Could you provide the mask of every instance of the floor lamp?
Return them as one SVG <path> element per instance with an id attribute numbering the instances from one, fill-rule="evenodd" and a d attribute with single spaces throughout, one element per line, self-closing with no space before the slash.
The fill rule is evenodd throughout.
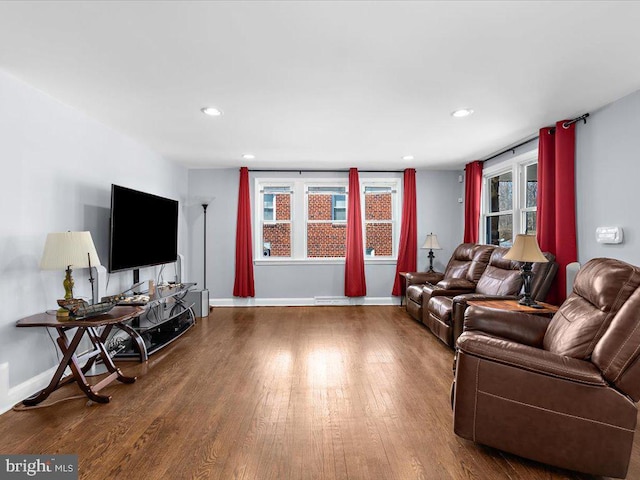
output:
<path id="1" fill-rule="evenodd" d="M 207 289 L 206 272 L 206 266 L 207 264 L 206 259 L 207 241 L 206 243 L 207 225 L 207 211 L 208 203 L 204 202 L 202 204 L 204 216 L 204 220 L 203 251 L 203 289 L 205 290 Z"/>

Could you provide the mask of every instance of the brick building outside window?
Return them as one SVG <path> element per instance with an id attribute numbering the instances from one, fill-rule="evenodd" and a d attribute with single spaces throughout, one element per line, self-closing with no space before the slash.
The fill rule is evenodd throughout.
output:
<path id="1" fill-rule="evenodd" d="M 352 192 L 348 192 L 346 182 L 327 182 L 295 180 L 287 185 L 269 180 L 256 179 L 256 220 L 257 232 L 256 258 L 270 259 L 315 260 L 344 258 L 346 251 L 346 233 L 348 198 Z M 360 192 L 362 219 L 362 227 L 366 258 L 394 258 L 396 254 L 399 218 L 398 179 L 380 180 L 361 179 Z"/>

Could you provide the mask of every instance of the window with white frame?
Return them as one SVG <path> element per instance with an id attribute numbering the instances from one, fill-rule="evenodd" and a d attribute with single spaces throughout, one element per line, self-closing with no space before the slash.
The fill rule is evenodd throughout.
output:
<path id="1" fill-rule="evenodd" d="M 365 225 L 364 231 L 365 255 L 368 257 L 393 257 L 395 253 L 394 249 L 395 243 L 394 241 L 396 226 L 395 222 L 397 214 L 394 214 L 395 186 L 392 184 L 368 183 L 364 183 L 364 203 L 364 221 Z"/>
<path id="2" fill-rule="evenodd" d="M 521 210 L 522 219 L 521 226 L 522 224 L 521 232 L 526 234 L 537 235 L 537 210 L 538 188 L 538 180 L 537 176 L 538 172 L 537 162 L 523 166 L 524 182 L 523 194 L 524 198 L 521 200 L 523 207 Z"/>
<path id="3" fill-rule="evenodd" d="M 332 180 L 312 179 L 259 179 L 255 180 L 256 190 L 256 237 L 255 260 L 287 260 L 331 261 L 345 257 L 348 196 L 353 193 L 348 191 L 347 179 Z M 361 179 L 359 193 L 361 200 L 364 244 L 366 259 L 393 260 L 397 254 L 399 214 L 399 191 L 401 183 L 400 178 L 380 179 Z"/>
<path id="4" fill-rule="evenodd" d="M 537 208 L 537 151 L 533 151 L 507 162 L 486 169 L 484 173 L 481 227 L 484 243 L 509 247 L 512 243 L 515 235 L 521 233 L 536 234 Z"/>
<path id="5" fill-rule="evenodd" d="M 306 257 L 311 258 L 340 258 L 345 256 L 346 248 L 347 206 L 347 186 L 337 184 L 335 185 L 306 185 L 307 198 L 306 221 Z"/>
<path id="6" fill-rule="evenodd" d="M 281 257 L 290 258 L 292 254 L 292 228 L 291 201 L 292 187 L 289 185 L 265 185 L 259 192 L 258 196 L 260 205 L 259 228 L 260 255 L 266 257 Z"/>

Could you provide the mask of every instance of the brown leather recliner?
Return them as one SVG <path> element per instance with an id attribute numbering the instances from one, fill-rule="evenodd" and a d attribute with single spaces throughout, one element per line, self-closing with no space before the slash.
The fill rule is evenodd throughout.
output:
<path id="1" fill-rule="evenodd" d="M 431 272 L 422 272 L 407 274 L 406 305 L 407 312 L 416 320 L 422 322 L 423 316 L 423 306 L 427 305 L 432 292 L 436 289 L 449 292 L 451 297 L 461 293 L 474 291 L 476 283 L 487 266 L 491 252 L 495 247 L 491 245 L 481 245 L 470 243 L 463 243 L 455 249 L 443 273 Z"/>
<path id="2" fill-rule="evenodd" d="M 446 305 L 448 317 L 441 320 L 450 322 L 452 326 L 452 336 L 448 344 L 453 348 L 463 329 L 465 312 L 468 306 L 467 302 L 471 300 L 492 299 L 516 299 L 520 298 L 522 282 L 520 271 L 520 263 L 502 259 L 509 249 L 502 247 L 497 247 L 494 251 L 489 265 L 480 280 L 474 293 L 459 295 L 450 299 L 437 299 L 440 305 L 430 305 L 436 299 L 432 299 L 428 307 L 429 311 L 439 312 L 444 310 Z M 544 301 L 557 272 L 558 265 L 553 254 L 544 251 L 543 255 L 547 258 L 548 262 L 544 263 L 534 263 L 532 267 L 533 276 L 531 286 L 531 298 L 536 301 Z"/>
<path id="3" fill-rule="evenodd" d="M 454 395 L 454 431 L 459 436 L 518 455 L 559 467 L 596 475 L 624 477 L 627 472 L 638 414 L 636 404 L 640 398 L 640 269 L 618 260 L 599 258 L 586 263 L 576 277 L 572 293 L 551 320 L 545 317 L 471 306 L 466 311 L 464 331 L 457 341 L 458 353 Z"/>

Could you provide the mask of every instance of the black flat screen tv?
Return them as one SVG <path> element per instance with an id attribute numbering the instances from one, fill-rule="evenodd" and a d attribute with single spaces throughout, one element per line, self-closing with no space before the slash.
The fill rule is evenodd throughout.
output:
<path id="1" fill-rule="evenodd" d="M 112 185 L 111 196 L 111 208 L 109 254 L 109 272 L 137 269 L 143 267 L 175 262 L 177 258 L 178 216 L 178 201 L 116 185 Z"/>

